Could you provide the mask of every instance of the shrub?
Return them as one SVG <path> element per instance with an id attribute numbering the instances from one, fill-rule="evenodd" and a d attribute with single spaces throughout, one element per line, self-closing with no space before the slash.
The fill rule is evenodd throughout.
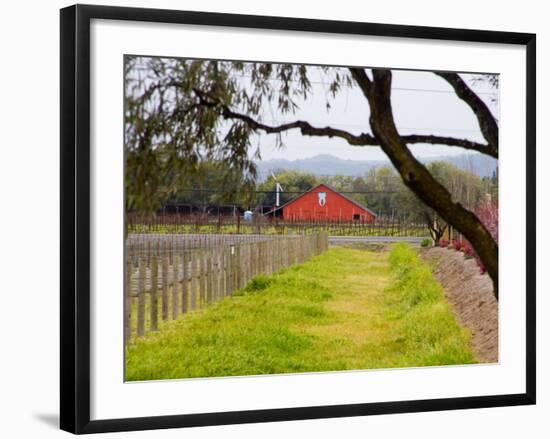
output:
<path id="1" fill-rule="evenodd" d="M 241 290 L 237 291 L 232 294 L 235 296 L 240 296 L 245 294 L 256 293 L 260 292 L 268 288 L 273 282 L 273 278 L 268 276 L 262 275 L 258 275 L 251 279 L 251 280 L 245 288 Z"/>
<path id="2" fill-rule="evenodd" d="M 463 243 L 459 240 L 455 240 L 457 239 L 453 240 L 451 246 L 457 251 L 461 251 L 463 248 Z"/>
<path id="3" fill-rule="evenodd" d="M 474 250 L 472 246 L 468 241 L 464 241 L 463 248 L 464 253 L 465 257 L 470 258 L 472 258 L 476 256 L 475 250 Z"/>
<path id="4" fill-rule="evenodd" d="M 432 245 L 432 240 L 428 238 L 427 238 L 423 240 L 422 239 L 421 246 L 422 247 L 428 247 Z"/>
<path id="5" fill-rule="evenodd" d="M 445 239 L 441 239 L 439 242 L 439 246 L 443 248 L 445 248 L 449 246 L 449 240 Z"/>
<path id="6" fill-rule="evenodd" d="M 272 279 L 270 277 L 263 275 L 258 275 L 253 278 L 247 286 L 246 289 L 251 292 L 260 291 L 266 289 L 272 283 Z"/>

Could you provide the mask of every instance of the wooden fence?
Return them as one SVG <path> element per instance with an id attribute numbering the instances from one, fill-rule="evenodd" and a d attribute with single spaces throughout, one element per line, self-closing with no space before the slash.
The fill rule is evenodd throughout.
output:
<path id="1" fill-rule="evenodd" d="M 218 241 L 204 240 L 202 247 L 197 244 L 202 238 L 191 236 L 179 235 L 180 238 L 151 240 L 128 236 L 129 244 L 126 251 L 125 296 L 125 316 L 124 321 L 125 339 L 126 343 L 134 336 L 143 336 L 145 332 L 158 330 L 160 321 L 175 319 L 181 314 L 205 307 L 224 298 L 232 295 L 234 291 L 245 287 L 254 276 L 261 274 L 269 275 L 285 267 L 304 262 L 312 256 L 320 254 L 328 249 L 328 233 L 322 232 L 316 234 L 297 236 L 279 236 L 260 239 L 228 239 Z"/>

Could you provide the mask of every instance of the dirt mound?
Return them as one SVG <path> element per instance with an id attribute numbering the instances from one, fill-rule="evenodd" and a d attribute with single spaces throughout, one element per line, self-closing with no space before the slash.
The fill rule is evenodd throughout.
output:
<path id="1" fill-rule="evenodd" d="M 449 301 L 453 306 L 459 322 L 470 330 L 472 334 L 472 346 L 479 362 L 487 363 L 498 362 L 498 303 L 493 294 L 492 282 L 487 274 L 481 275 L 474 259 L 465 259 L 463 254 L 452 249 L 440 248 L 421 249 L 420 255 L 423 259 L 427 260 L 433 268 L 433 273 L 435 277 L 441 284 Z"/>

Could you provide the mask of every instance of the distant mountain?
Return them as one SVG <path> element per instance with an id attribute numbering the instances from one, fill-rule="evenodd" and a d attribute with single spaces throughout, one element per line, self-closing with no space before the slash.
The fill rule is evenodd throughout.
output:
<path id="1" fill-rule="evenodd" d="M 317 175 L 333 175 L 362 176 L 370 169 L 391 164 L 388 160 L 345 160 L 329 154 L 323 154 L 309 158 L 293 160 L 281 159 L 274 159 L 257 162 L 257 168 L 260 179 L 263 180 L 269 176 L 270 172 L 274 172 L 280 170 L 296 170 Z M 497 160 L 488 156 L 476 153 L 477 154 L 464 154 L 456 156 L 441 156 L 425 158 L 419 160 L 426 164 L 435 161 L 444 161 L 449 162 L 462 169 L 467 170 L 481 177 L 491 177 L 497 166 Z"/>
<path id="2" fill-rule="evenodd" d="M 268 176 L 270 171 L 281 170 L 297 170 L 318 175 L 338 175 L 357 176 L 364 175 L 369 169 L 389 164 L 389 161 L 375 160 L 362 161 L 341 159 L 335 156 L 327 154 L 314 156 L 310 158 L 300 159 L 290 161 L 286 159 L 275 159 L 258 162 L 258 169 L 261 177 L 264 178 Z"/>
<path id="3" fill-rule="evenodd" d="M 497 169 L 498 164 L 498 160 L 492 157 L 478 153 L 474 154 L 462 154 L 457 156 L 441 157 L 431 158 L 427 160 L 422 160 L 425 164 L 434 161 L 447 161 L 462 169 L 466 170 L 480 177 L 491 177 Z"/>

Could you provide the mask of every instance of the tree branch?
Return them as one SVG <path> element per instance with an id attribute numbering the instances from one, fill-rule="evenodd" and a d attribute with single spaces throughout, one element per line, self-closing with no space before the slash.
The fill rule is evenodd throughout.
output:
<path id="1" fill-rule="evenodd" d="M 327 126 L 325 127 L 314 127 L 308 121 L 299 120 L 275 126 L 262 123 L 254 119 L 247 115 L 233 111 L 228 107 L 210 98 L 201 90 L 195 89 L 194 91 L 201 101 L 201 105 L 212 107 L 218 107 L 222 115 L 225 119 L 233 119 L 240 120 L 246 123 L 255 130 L 261 130 L 267 133 L 279 133 L 293 129 L 300 129 L 302 134 L 311 136 L 338 137 L 347 141 L 350 145 L 357 146 L 380 146 L 380 142 L 373 136 L 367 133 L 363 133 L 355 135 L 347 131 Z M 487 145 L 465 139 L 442 136 L 413 134 L 413 135 L 400 136 L 406 144 L 436 144 L 459 147 L 484 153 L 487 153 Z"/>
<path id="2" fill-rule="evenodd" d="M 308 122 L 300 120 L 295 121 L 276 126 L 270 126 L 259 122 L 246 115 L 234 112 L 226 107 L 222 107 L 222 116 L 227 119 L 235 119 L 244 121 L 255 130 L 261 130 L 267 133 L 278 133 L 296 128 L 300 129 L 301 133 L 304 135 L 314 136 L 337 137 L 345 139 L 350 145 L 359 146 L 373 146 L 378 145 L 374 137 L 367 133 L 363 133 L 359 135 L 354 135 L 347 131 L 327 126 L 325 127 L 314 127 Z"/>
<path id="3" fill-rule="evenodd" d="M 333 137 L 339 137 L 347 140 L 349 144 L 359 146 L 376 145 L 375 139 L 369 134 L 364 133 L 357 136 L 346 131 L 326 126 L 322 128 L 312 126 L 309 122 L 299 120 L 276 126 L 272 126 L 264 124 L 254 119 L 247 115 L 233 111 L 228 107 L 210 98 L 202 90 L 194 89 L 195 94 L 197 95 L 202 105 L 219 108 L 222 116 L 226 119 L 235 119 L 243 121 L 255 130 L 261 130 L 267 133 L 279 133 L 293 129 L 300 129 L 303 135 Z"/>
<path id="4" fill-rule="evenodd" d="M 369 92 L 364 95 L 369 102 L 371 112 L 370 123 L 374 135 L 380 142 L 381 147 L 397 170 L 406 186 L 410 188 L 424 203 L 436 211 L 445 222 L 458 230 L 471 242 L 486 268 L 493 282 L 495 296 L 498 300 L 498 245 L 491 235 L 475 214 L 466 209 L 459 203 L 454 202 L 451 195 L 447 189 L 431 175 L 427 168 L 414 157 L 398 133 L 393 117 L 391 102 L 391 89 L 392 75 L 390 70 L 383 70 L 373 69 L 373 79 Z"/>
<path id="5" fill-rule="evenodd" d="M 498 159 L 498 149 L 493 149 L 488 145 L 476 142 L 470 140 L 444 136 L 430 135 L 405 135 L 401 137 L 405 143 L 410 144 L 418 144 L 418 143 L 443 145 L 461 147 L 465 149 L 473 150 L 493 157 Z"/>
<path id="6" fill-rule="evenodd" d="M 453 88 L 457 96 L 467 104 L 472 110 L 476 116 L 482 133 L 488 144 L 488 153 L 494 157 L 498 157 L 498 142 L 499 128 L 495 119 L 487 106 L 470 88 L 458 74 L 454 73 L 436 72 L 435 74 L 447 81 Z"/>
<path id="7" fill-rule="evenodd" d="M 365 96 L 369 95 L 371 93 L 372 83 L 368 77 L 364 69 L 360 68 L 350 68 L 349 70 Z"/>

